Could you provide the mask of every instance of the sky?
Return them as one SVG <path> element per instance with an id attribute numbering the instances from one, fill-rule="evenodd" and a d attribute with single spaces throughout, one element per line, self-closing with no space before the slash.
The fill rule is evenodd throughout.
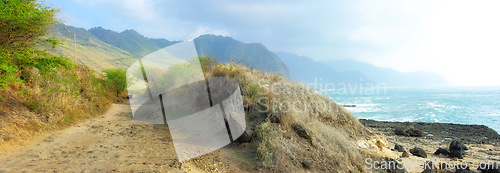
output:
<path id="1" fill-rule="evenodd" d="M 61 18 L 69 25 L 88 29 L 98 26 L 120 32 L 127 29 L 133 29 L 148 37 L 172 40 L 189 40 L 203 34 L 212 34 L 230 36 L 238 40 L 249 43 L 260 42 L 273 52 L 286 52 L 309 57 L 318 61 L 324 61 L 349 58 L 405 72 L 416 71 L 426 71 L 438 73 L 453 85 L 470 86 L 500 86 L 500 59 L 500 23 L 498 19 L 500 15 L 500 1 L 491 0 L 473 1 L 445 0 L 402 0 L 316 1 L 278 0 L 273 1 L 263 0 L 242 1 L 226 0 L 206 1 L 198 0 L 46 0 L 45 3 L 61 9 Z"/>

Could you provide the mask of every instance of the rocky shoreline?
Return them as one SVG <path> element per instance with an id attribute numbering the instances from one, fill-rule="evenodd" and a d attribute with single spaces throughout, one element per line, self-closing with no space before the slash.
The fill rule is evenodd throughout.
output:
<path id="1" fill-rule="evenodd" d="M 388 154 L 399 161 L 404 163 L 407 172 L 499 172 L 498 168 L 488 170 L 480 169 L 481 163 L 485 166 L 493 164 L 494 168 L 500 163 L 500 135 L 495 131 L 483 125 L 467 125 L 444 123 L 399 122 L 390 122 L 361 119 L 359 121 L 373 132 L 379 133 L 384 135 L 391 146 L 392 151 Z M 433 170 L 425 169 L 425 163 L 431 163 Z M 418 163 L 417 166 L 410 167 L 405 164 Z M 456 169 L 463 164 L 464 169 Z M 435 163 L 439 161 L 446 164 Z"/>

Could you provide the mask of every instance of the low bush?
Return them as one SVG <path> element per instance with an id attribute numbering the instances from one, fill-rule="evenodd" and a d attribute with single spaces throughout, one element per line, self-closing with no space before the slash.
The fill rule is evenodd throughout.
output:
<path id="1" fill-rule="evenodd" d="M 108 69 L 104 70 L 104 71 L 106 75 L 106 84 L 112 91 L 116 93 L 117 96 L 124 94 L 125 90 L 127 86 L 126 75 L 126 71 L 122 69 L 116 68 L 112 69 Z"/>

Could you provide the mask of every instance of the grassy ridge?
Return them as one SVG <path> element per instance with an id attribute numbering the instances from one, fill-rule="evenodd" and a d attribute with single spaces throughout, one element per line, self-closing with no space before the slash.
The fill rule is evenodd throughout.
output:
<path id="1" fill-rule="evenodd" d="M 248 157 L 256 156 L 257 160 L 249 159 L 243 159 L 241 165 L 251 171 L 257 168 L 269 171 L 288 172 L 296 172 L 303 169 L 306 162 L 315 164 L 309 169 L 313 172 L 323 171 L 332 172 L 340 170 L 349 170 L 353 172 L 368 172 L 364 167 L 363 159 L 367 157 L 378 157 L 377 153 L 386 145 L 386 141 L 371 132 L 366 128 L 353 116 L 347 111 L 327 97 L 319 94 L 303 85 L 289 81 L 277 75 L 267 74 L 241 66 L 232 64 L 225 64 L 207 65 L 212 64 L 208 58 L 201 58 L 202 66 L 207 77 L 225 77 L 235 79 L 239 84 L 242 93 L 247 123 L 247 128 L 255 131 L 255 137 L 248 145 L 251 149 L 247 151 L 237 151 Z M 374 150 L 358 147 L 362 144 L 374 148 Z"/>

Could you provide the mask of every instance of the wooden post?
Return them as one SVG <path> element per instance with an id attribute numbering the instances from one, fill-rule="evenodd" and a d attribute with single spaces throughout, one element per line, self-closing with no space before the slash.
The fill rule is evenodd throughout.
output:
<path id="1" fill-rule="evenodd" d="M 77 62 L 77 58 L 76 47 L 76 42 L 77 44 L 76 39 L 76 33 L 72 33 L 74 34 L 74 55 L 75 53 L 74 57 L 75 63 Z"/>
<path id="2" fill-rule="evenodd" d="M 77 60 L 76 47 L 76 33 L 73 33 L 74 35 L 74 58 L 73 62 L 76 64 L 77 63 L 76 58 Z M 64 26 L 71 35 L 72 32 L 67 28 L 65 24 Z"/>

